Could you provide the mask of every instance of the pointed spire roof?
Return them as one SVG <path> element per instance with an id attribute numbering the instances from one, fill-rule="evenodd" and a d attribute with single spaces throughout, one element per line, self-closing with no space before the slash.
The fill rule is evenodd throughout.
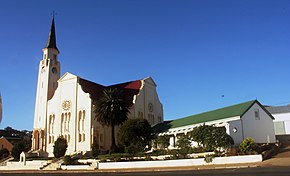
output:
<path id="1" fill-rule="evenodd" d="M 55 29 L 54 18 L 54 14 L 53 16 L 51 26 L 48 39 L 47 44 L 45 48 L 53 48 L 57 50 L 58 51 L 59 51 L 56 45 L 56 38 Z"/>

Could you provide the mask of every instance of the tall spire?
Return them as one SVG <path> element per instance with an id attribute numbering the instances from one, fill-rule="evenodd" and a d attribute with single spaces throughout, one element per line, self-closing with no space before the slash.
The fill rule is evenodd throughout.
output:
<path id="1" fill-rule="evenodd" d="M 57 50 L 58 51 L 59 51 L 56 45 L 56 37 L 55 30 L 54 17 L 54 13 L 53 16 L 50 30 L 48 40 L 46 47 L 47 48 L 53 48 Z"/>

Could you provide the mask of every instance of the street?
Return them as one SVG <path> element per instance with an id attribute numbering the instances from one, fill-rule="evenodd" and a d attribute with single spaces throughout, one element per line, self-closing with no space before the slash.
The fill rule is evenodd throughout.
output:
<path id="1" fill-rule="evenodd" d="M 215 176 L 267 176 L 289 176 L 290 174 L 290 167 L 266 167 L 268 168 L 260 167 L 256 167 L 254 168 L 250 168 L 228 169 L 206 170 L 196 170 L 174 171 L 164 171 L 142 172 L 95 172 L 91 171 L 87 172 L 66 172 L 62 171 L 54 172 L 32 171 L 22 171 L 21 173 L 17 172 L 4 173 L 0 173 L 1 176 L 7 176 L 11 175 L 16 176 L 22 176 L 39 175 L 56 176 L 54 175 L 65 176 L 74 176 L 72 175 L 81 176 L 136 176 L 187 176 L 191 175 L 192 176 L 204 176 L 208 175 Z"/>

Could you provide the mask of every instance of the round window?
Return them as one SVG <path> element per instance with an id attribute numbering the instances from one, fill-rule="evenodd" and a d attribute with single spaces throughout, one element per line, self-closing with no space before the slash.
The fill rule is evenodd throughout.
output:
<path id="1" fill-rule="evenodd" d="M 233 132 L 236 133 L 238 132 L 238 130 L 235 126 L 235 128 L 233 128 Z"/>

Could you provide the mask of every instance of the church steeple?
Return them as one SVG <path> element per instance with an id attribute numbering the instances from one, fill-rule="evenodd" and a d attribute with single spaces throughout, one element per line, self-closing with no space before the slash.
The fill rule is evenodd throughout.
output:
<path id="1" fill-rule="evenodd" d="M 54 20 L 54 16 L 53 16 L 47 44 L 42 50 L 43 52 L 43 59 L 40 61 L 39 66 L 38 81 L 37 85 L 36 98 L 34 118 L 33 135 L 32 150 L 41 150 L 46 151 L 46 143 L 48 139 L 46 135 L 47 122 L 48 115 L 47 113 L 48 101 L 53 97 L 54 93 L 58 86 L 58 81 L 60 77 L 60 64 L 58 60 L 59 51 L 56 45 L 56 40 Z"/>
<path id="2" fill-rule="evenodd" d="M 47 44 L 45 48 L 51 48 L 56 49 L 59 53 L 59 51 L 56 45 L 56 38 L 55 29 L 54 18 L 54 14 L 53 16 L 51 26 L 48 38 Z"/>

